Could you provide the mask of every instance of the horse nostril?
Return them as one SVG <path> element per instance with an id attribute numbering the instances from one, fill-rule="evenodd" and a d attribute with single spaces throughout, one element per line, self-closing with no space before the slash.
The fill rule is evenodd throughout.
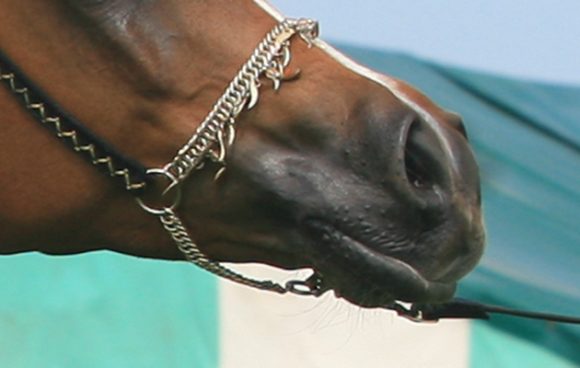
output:
<path id="1" fill-rule="evenodd" d="M 439 185 L 443 185 L 444 175 L 444 170 L 440 162 L 444 155 L 441 148 L 439 139 L 429 126 L 417 118 L 411 125 L 409 129 L 405 146 L 405 151 L 404 160 L 407 179 L 416 189 L 430 190 Z"/>

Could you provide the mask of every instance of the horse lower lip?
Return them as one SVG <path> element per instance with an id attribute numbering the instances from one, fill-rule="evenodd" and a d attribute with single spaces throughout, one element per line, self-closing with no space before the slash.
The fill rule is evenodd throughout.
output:
<path id="1" fill-rule="evenodd" d="M 359 295 L 368 299 L 367 291 L 373 290 L 372 304 L 377 306 L 389 303 L 394 299 L 412 302 L 429 301 L 444 301 L 451 298 L 455 289 L 455 283 L 448 284 L 428 281 L 411 266 L 395 258 L 377 252 L 343 233 L 337 229 L 320 221 L 310 221 L 310 227 L 322 241 L 315 246 L 318 257 L 323 258 L 322 262 L 314 260 L 323 275 L 328 276 L 337 295 L 355 302 L 360 299 Z"/>

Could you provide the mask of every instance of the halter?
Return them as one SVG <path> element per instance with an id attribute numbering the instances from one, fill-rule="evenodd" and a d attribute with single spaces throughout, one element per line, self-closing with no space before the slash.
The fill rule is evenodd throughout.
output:
<path id="1" fill-rule="evenodd" d="M 309 19 L 286 19 L 274 27 L 259 44 L 220 98 L 189 140 L 178 152 L 172 161 L 163 167 L 146 169 L 138 163 L 121 155 L 68 113 L 37 87 L 4 55 L 0 54 L 0 78 L 19 99 L 25 108 L 43 125 L 53 131 L 55 135 L 111 177 L 118 179 L 125 190 L 134 194 L 137 202 L 144 211 L 157 217 L 163 226 L 187 260 L 204 269 L 219 276 L 247 286 L 283 294 L 289 292 L 302 295 L 319 295 L 321 282 L 317 275 L 305 281 L 291 280 L 283 286 L 272 281 L 256 280 L 242 275 L 208 258 L 193 241 L 176 211 L 180 204 L 181 185 L 193 171 L 199 170 L 209 161 L 215 162 L 221 167 L 217 173 L 216 178 L 224 172 L 227 149 L 233 144 L 235 137 L 236 119 L 242 111 L 251 109 L 258 103 L 262 77 L 271 80 L 276 91 L 285 79 L 285 70 L 291 59 L 290 44 L 297 35 L 310 46 L 318 34 L 318 23 Z M 165 178 L 168 186 L 157 196 L 166 202 L 171 195 L 171 203 L 158 207 L 149 204 L 140 196 L 160 178 Z"/>
<path id="2" fill-rule="evenodd" d="M 146 168 L 137 162 L 126 157 L 98 137 L 72 115 L 67 112 L 34 84 L 7 56 L 0 52 L 0 79 L 37 121 L 50 130 L 61 140 L 99 169 L 117 180 L 125 190 L 135 195 L 136 201 L 143 210 L 156 217 L 188 261 L 216 275 L 244 285 L 281 294 L 288 293 L 310 296 L 319 296 L 326 291 L 321 274 L 314 272 L 307 280 L 291 280 L 282 285 L 272 281 L 257 280 L 240 274 L 207 257 L 193 241 L 176 211 L 180 204 L 182 183 L 195 171 L 202 169 L 208 161 L 219 164 L 216 179 L 225 171 L 227 150 L 234 143 L 236 130 L 236 119 L 243 111 L 252 109 L 258 102 L 262 78 L 271 80 L 276 91 L 286 79 L 285 72 L 291 60 L 290 43 L 298 36 L 311 48 L 318 36 L 318 22 L 308 19 L 284 19 L 273 28 L 259 44 L 220 98 L 189 140 L 177 153 L 171 161 L 161 168 Z M 450 302 L 433 305 L 413 304 L 408 308 L 397 302 L 383 307 L 395 311 L 400 315 L 416 322 L 434 321 L 444 318 L 469 318 L 488 319 L 488 313 L 500 313 L 570 323 L 580 323 L 580 319 L 540 313 L 524 312 L 457 299 Z M 147 188 L 152 188 L 162 178 L 166 184 L 157 197 L 169 204 L 158 206 L 148 204 L 143 195 Z"/>

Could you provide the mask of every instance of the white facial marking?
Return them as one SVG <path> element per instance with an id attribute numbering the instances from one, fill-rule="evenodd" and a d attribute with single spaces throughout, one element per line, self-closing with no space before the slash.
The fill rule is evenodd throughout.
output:
<path id="1" fill-rule="evenodd" d="M 443 136 L 446 134 L 442 132 L 442 127 L 431 114 L 418 104 L 409 96 L 398 88 L 398 83 L 397 81 L 360 64 L 345 55 L 321 39 L 316 39 L 314 45 L 326 52 L 329 56 L 348 69 L 386 88 L 402 102 L 421 116 L 424 122 L 428 124 L 433 129 Z M 254 0 L 255 3 L 279 22 L 285 18 L 282 13 L 271 4 L 269 0 Z M 448 144 L 447 140 L 442 140 L 445 149 L 450 155 L 451 149 Z"/>

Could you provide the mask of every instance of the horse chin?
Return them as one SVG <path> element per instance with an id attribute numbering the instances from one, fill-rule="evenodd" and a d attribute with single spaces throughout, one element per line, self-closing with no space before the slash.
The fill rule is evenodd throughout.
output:
<path id="1" fill-rule="evenodd" d="M 429 303 L 443 302 L 451 299 L 455 291 L 456 282 L 441 282 L 428 280 L 413 266 L 389 255 L 383 254 L 343 233 L 339 229 L 318 220 L 309 220 L 307 224 L 313 238 L 317 239 L 312 246 L 313 253 L 312 262 L 316 271 L 323 276 L 325 288 L 334 290 L 336 296 L 341 297 L 356 305 L 372 308 L 384 306 L 396 301 Z"/>

